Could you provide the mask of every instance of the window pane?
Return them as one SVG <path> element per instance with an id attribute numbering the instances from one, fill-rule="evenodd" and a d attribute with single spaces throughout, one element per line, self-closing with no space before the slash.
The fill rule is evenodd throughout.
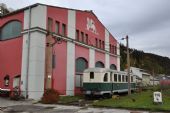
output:
<path id="1" fill-rule="evenodd" d="M 88 66 L 88 61 L 87 63 L 86 59 L 82 58 L 78 58 L 77 60 L 76 58 L 76 72 L 78 72 L 82 73 Z"/>
<path id="2" fill-rule="evenodd" d="M 110 67 L 110 69 L 117 70 L 116 65 L 115 64 L 111 64 Z"/>
<path id="3" fill-rule="evenodd" d="M 114 81 L 117 82 L 117 74 L 114 74 Z"/>
<path id="4" fill-rule="evenodd" d="M 112 46 L 113 50 L 112 48 L 112 53 L 115 54 L 115 46 Z"/>
<path id="5" fill-rule="evenodd" d="M 98 40 L 99 39 L 95 38 L 95 46 L 98 47 Z"/>
<path id="6" fill-rule="evenodd" d="M 4 78 L 4 84 L 5 86 L 9 86 L 9 81 L 10 79 L 9 75 L 6 75 Z"/>
<path id="7" fill-rule="evenodd" d="M 94 72 L 90 72 L 90 79 L 94 79 Z"/>
<path id="8" fill-rule="evenodd" d="M 104 64 L 100 61 L 98 61 L 97 63 L 96 61 L 95 67 L 97 67 L 104 68 Z"/>
<path id="9" fill-rule="evenodd" d="M 121 82 L 121 75 L 118 75 L 118 81 Z"/>
<path id="10" fill-rule="evenodd" d="M 111 83 L 113 80 L 113 74 L 112 76 L 113 73 L 111 71 L 110 75 L 110 79 Z"/>
<path id="11" fill-rule="evenodd" d="M 52 32 L 52 30 L 53 20 L 50 18 L 48 18 L 48 31 L 51 32 Z"/>
<path id="12" fill-rule="evenodd" d="M 105 49 L 105 45 L 103 40 L 102 43 L 102 49 Z"/>
<path id="13" fill-rule="evenodd" d="M 76 75 L 76 87 L 82 87 L 82 75 Z"/>
<path id="14" fill-rule="evenodd" d="M 125 80 L 124 75 L 122 75 L 122 82 L 126 81 Z"/>
<path id="15" fill-rule="evenodd" d="M 117 53 L 117 47 L 115 45 L 115 51 L 114 51 L 116 55 Z"/>
<path id="16" fill-rule="evenodd" d="M 84 44 L 84 34 L 85 33 L 81 32 L 81 40 Z"/>
<path id="17" fill-rule="evenodd" d="M 17 21 L 12 21 L 8 23 L 3 27 L 2 26 L 1 32 L 0 39 L 3 40 L 15 38 L 21 35 L 22 27 L 22 26 L 21 22 Z"/>
<path id="18" fill-rule="evenodd" d="M 131 76 L 131 82 L 133 82 L 133 76 Z"/>
<path id="19" fill-rule="evenodd" d="M 79 30 L 76 30 L 76 40 L 79 41 Z"/>
<path id="20" fill-rule="evenodd" d="M 99 40 L 99 48 L 101 48 L 101 40 Z"/>
<path id="21" fill-rule="evenodd" d="M 85 35 L 86 39 L 84 40 L 86 40 L 86 44 L 88 44 L 88 34 Z"/>
<path id="22" fill-rule="evenodd" d="M 62 24 L 62 35 L 65 36 L 66 36 L 66 25 L 64 24 Z"/>
<path id="23" fill-rule="evenodd" d="M 105 73 L 103 81 L 106 82 L 108 81 L 108 75 L 109 74 Z"/>
<path id="24" fill-rule="evenodd" d="M 112 47 L 110 43 L 109 45 L 110 49 L 110 54 L 112 50 Z"/>
<path id="25" fill-rule="evenodd" d="M 56 22 L 56 34 L 59 34 L 59 29 L 60 23 L 58 22 Z"/>
<path id="26" fill-rule="evenodd" d="M 128 76 L 126 76 L 126 82 L 128 82 Z"/>

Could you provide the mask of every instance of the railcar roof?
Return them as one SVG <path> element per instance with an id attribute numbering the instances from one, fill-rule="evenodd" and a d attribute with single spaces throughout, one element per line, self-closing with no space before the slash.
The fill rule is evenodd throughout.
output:
<path id="1" fill-rule="evenodd" d="M 108 71 L 110 69 L 102 68 L 87 68 L 89 69 L 85 69 L 84 72 L 84 73 L 93 72 L 100 72 L 100 73 Z"/>
<path id="2" fill-rule="evenodd" d="M 109 72 L 122 73 L 124 74 L 128 72 L 123 71 L 119 71 L 105 68 L 87 68 L 89 69 L 85 69 L 84 72 L 85 73 L 93 72 L 100 73 Z"/>

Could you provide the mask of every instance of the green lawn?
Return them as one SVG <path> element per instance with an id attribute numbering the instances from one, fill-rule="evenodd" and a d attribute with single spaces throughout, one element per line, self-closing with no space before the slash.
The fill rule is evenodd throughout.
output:
<path id="1" fill-rule="evenodd" d="M 131 96 L 127 96 L 121 97 L 118 99 L 109 99 L 101 100 L 97 102 L 96 102 L 93 104 L 94 106 L 103 107 L 121 108 L 134 109 L 141 109 L 155 111 L 170 111 L 170 95 L 167 95 L 167 91 L 166 94 L 163 94 L 163 104 L 156 104 L 158 105 L 153 104 L 153 95 L 152 97 L 153 92 L 151 91 L 144 91 L 146 92 L 136 93 L 132 94 Z"/>

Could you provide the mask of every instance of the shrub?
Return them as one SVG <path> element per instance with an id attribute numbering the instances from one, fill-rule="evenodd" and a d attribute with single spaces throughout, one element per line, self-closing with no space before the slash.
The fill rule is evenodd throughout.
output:
<path id="1" fill-rule="evenodd" d="M 47 104 L 54 104 L 58 102 L 59 98 L 59 94 L 56 90 L 52 89 L 47 89 L 44 93 L 42 98 L 41 101 L 42 103 Z"/>

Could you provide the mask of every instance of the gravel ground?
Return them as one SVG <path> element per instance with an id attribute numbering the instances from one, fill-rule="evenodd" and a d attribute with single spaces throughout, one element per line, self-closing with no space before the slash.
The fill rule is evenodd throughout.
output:
<path id="1" fill-rule="evenodd" d="M 6 98 L 0 98 L 0 113 L 148 113 L 150 112 L 142 111 L 134 111 L 128 110 L 116 109 L 100 108 L 90 108 L 86 106 L 86 107 L 73 106 L 57 105 L 38 104 L 32 104 L 35 102 L 31 100 L 21 101 L 13 101 Z"/>

